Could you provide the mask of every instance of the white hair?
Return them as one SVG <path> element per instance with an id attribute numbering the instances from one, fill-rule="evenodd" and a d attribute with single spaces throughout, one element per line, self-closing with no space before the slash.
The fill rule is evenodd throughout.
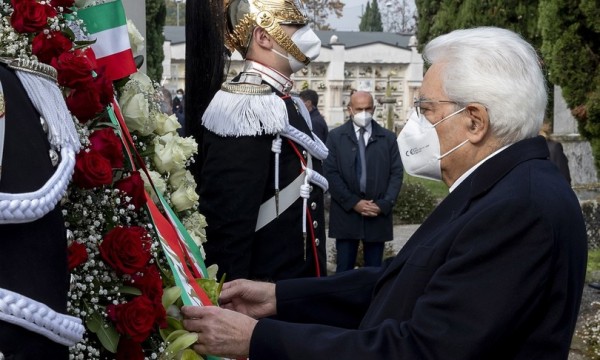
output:
<path id="1" fill-rule="evenodd" d="M 450 100 L 455 101 L 462 105 L 474 102 L 484 105 L 489 113 L 490 127 L 493 135 L 504 145 L 537 135 L 543 122 L 547 100 L 547 90 L 544 76 L 541 69 L 541 62 L 534 48 L 519 35 L 509 30 L 492 27 L 481 27 L 471 29 L 457 30 L 434 39 L 426 45 L 423 55 L 426 63 L 443 65 L 443 88 Z"/>

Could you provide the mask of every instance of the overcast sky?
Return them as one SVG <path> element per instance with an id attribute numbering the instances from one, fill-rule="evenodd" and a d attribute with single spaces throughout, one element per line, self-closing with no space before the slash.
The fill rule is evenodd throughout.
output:
<path id="1" fill-rule="evenodd" d="M 343 15 L 340 19 L 333 15 L 329 17 L 328 21 L 332 28 L 341 31 L 358 31 L 358 27 L 360 22 L 360 17 L 363 13 L 365 9 L 367 2 L 370 2 L 372 0 L 342 0 L 345 4 L 343 11 Z M 409 1 L 409 7 L 414 7 L 414 1 Z"/>
<path id="2" fill-rule="evenodd" d="M 343 11 L 343 17 L 338 18 L 334 15 L 330 17 L 328 21 L 332 28 L 341 31 L 358 31 L 358 27 L 360 22 L 360 17 L 364 11 L 364 8 L 369 0 L 344 0 L 345 5 Z"/>

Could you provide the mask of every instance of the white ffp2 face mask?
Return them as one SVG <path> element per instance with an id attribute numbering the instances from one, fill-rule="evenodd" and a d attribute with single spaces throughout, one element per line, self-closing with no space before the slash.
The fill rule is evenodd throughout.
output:
<path id="1" fill-rule="evenodd" d="M 312 61 L 316 59 L 320 54 L 321 42 L 319 38 L 309 26 L 305 25 L 294 33 L 291 37 L 291 39 L 303 54 Z M 305 67 L 305 65 L 290 54 L 285 55 L 274 49 L 270 49 L 276 54 L 281 57 L 286 58 L 289 62 L 291 70 L 295 73 Z"/>
<path id="2" fill-rule="evenodd" d="M 464 110 L 464 108 L 451 114 L 434 124 L 431 124 L 422 113 L 419 117 L 415 111 L 412 112 L 406 124 L 400 133 L 397 140 L 402 160 L 403 167 L 410 175 L 438 181 L 442 180 L 441 167 L 441 159 L 453 152 L 468 142 L 468 140 L 466 140 L 444 154 L 440 156 L 440 144 L 438 135 L 435 127 L 442 122 Z"/>
<path id="3" fill-rule="evenodd" d="M 357 114 L 353 114 L 352 119 L 352 120 L 357 126 L 361 127 L 365 127 L 372 119 L 372 114 L 370 113 L 365 110 Z"/>

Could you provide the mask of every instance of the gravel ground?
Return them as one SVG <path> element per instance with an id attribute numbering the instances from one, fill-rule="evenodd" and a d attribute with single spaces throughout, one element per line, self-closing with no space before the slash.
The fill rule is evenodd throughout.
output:
<path id="1" fill-rule="evenodd" d="M 580 328 L 585 317 L 592 314 L 594 310 L 591 305 L 593 301 L 600 301 L 600 291 L 594 289 L 587 286 L 584 286 L 577 328 Z M 589 360 L 589 358 L 583 355 L 583 345 L 580 339 L 575 335 L 571 347 L 571 351 L 569 355 L 568 360 Z"/>

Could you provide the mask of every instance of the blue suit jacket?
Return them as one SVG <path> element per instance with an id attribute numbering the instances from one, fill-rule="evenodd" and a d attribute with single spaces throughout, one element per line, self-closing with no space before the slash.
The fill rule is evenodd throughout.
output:
<path id="1" fill-rule="evenodd" d="M 323 163 L 324 172 L 329 184 L 329 190 L 331 197 L 329 224 L 329 237 L 339 239 L 361 239 L 368 242 L 381 242 L 393 240 L 393 207 L 400 191 L 403 179 L 403 169 L 395 134 L 379 125 L 376 121 L 372 121 L 371 135 L 367 144 L 365 153 L 367 168 L 366 190 L 364 196 L 361 197 L 357 166 L 358 142 L 352 121 L 348 121 L 342 125 L 332 130 L 329 134 L 327 144 L 330 153 Z M 381 213 L 376 217 L 365 217 L 352 209 L 362 198 L 372 200 L 380 207 Z"/>
<path id="2" fill-rule="evenodd" d="M 585 273 L 587 249 L 585 227 L 578 201 L 565 179 L 548 159 L 548 150 L 543 138 L 539 137 L 514 144 L 484 163 L 449 195 L 428 218 L 394 259 L 381 269 L 365 268 L 318 280 L 299 279 L 276 283 L 278 318 L 300 325 L 273 319 L 260 319 L 251 339 L 250 357 L 254 360 L 265 359 L 479 359 L 512 359 L 533 360 L 566 359 L 578 312 Z"/>

